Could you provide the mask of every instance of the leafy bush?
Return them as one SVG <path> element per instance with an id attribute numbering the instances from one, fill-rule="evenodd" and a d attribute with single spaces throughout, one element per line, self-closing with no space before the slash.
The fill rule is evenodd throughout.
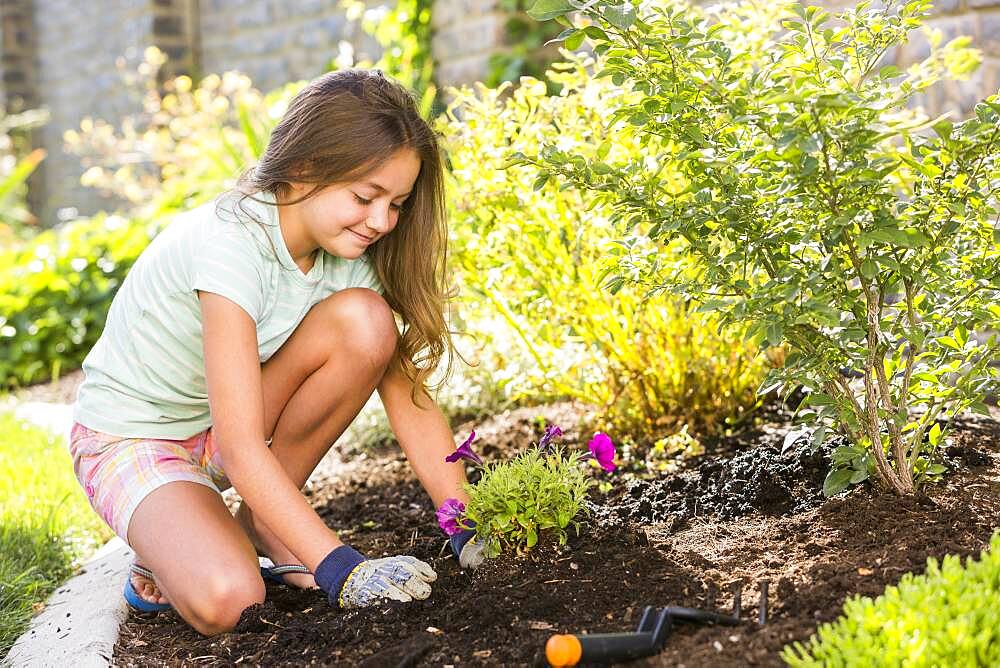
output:
<path id="1" fill-rule="evenodd" d="M 599 74 L 633 91 L 607 114 L 606 133 L 625 128 L 637 134 L 645 160 L 613 160 L 553 141 L 525 161 L 542 169 L 539 182 L 551 177 L 594 194 L 595 202 L 613 207 L 621 238 L 613 287 L 641 282 L 702 303 L 700 309 L 719 314 L 723 324 L 746 323 L 753 341 L 788 347 L 784 366 L 773 371 L 768 386 L 781 389 L 801 385 L 810 391 L 803 415 L 814 421 L 817 446 L 831 428 L 844 432 L 853 444 L 840 450 L 824 490 L 831 494 L 872 474 L 897 493 L 912 493 L 921 480 L 940 471 L 932 456 L 944 433 L 938 422 L 969 407 L 982 409 L 981 397 L 997 375 L 988 365 L 998 347 L 996 337 L 985 343 L 970 333 L 991 328 L 1000 316 L 1000 260 L 997 197 L 1000 192 L 1000 96 L 991 96 L 963 123 L 928 118 L 906 108 L 914 95 L 949 75 L 967 75 L 979 62 L 966 37 L 942 45 L 938 32 L 929 57 L 905 71 L 881 66 L 884 55 L 920 26 L 931 5 L 924 0 L 875 7 L 865 1 L 833 18 L 820 8 L 792 5 L 764 43 L 745 39 L 748 9 L 723 10 L 724 21 L 675 3 L 588 2 L 577 25 L 563 33 L 566 41 L 589 38 L 607 61 Z M 534 15 L 561 20 L 581 2 L 537 0 Z"/>
<path id="2" fill-rule="evenodd" d="M 609 209 L 590 194 L 563 190 L 524 167 L 505 168 L 512 152 L 532 152 L 548 141 L 576 154 L 642 161 L 645 149 L 627 133 L 602 142 L 605 116 L 629 98 L 629 93 L 605 79 L 595 80 L 587 75 L 590 59 L 568 55 L 569 61 L 555 66 L 549 77 L 562 86 L 560 96 L 548 97 L 544 83 L 526 77 L 516 90 L 507 85 L 451 91 L 455 98 L 439 128 L 447 139 L 452 175 L 452 259 L 466 299 L 459 311 L 466 324 L 462 329 L 474 333 L 494 353 L 488 362 L 517 399 L 538 401 L 569 397 L 600 406 L 607 418 L 604 428 L 639 434 L 681 428 L 685 424 L 698 433 L 722 429 L 725 420 L 754 404 L 754 390 L 764 374 L 754 346 L 743 344 L 739 334 L 717 333 L 718 321 L 713 316 L 696 314 L 677 298 L 659 295 L 644 300 L 641 291 L 624 287 L 613 296 L 599 287 L 614 235 Z M 522 352 L 512 357 L 501 347 L 511 339 Z"/>
<path id="3" fill-rule="evenodd" d="M 28 243 L 0 253 L 0 387 L 11 387 L 58 377 L 61 370 L 77 368 L 100 335 L 112 299 L 130 267 L 158 229 L 156 225 L 131 221 L 115 216 L 100 215 L 38 234 Z"/>
<path id="4" fill-rule="evenodd" d="M 952 555 L 945 556 L 941 564 L 931 557 L 925 575 L 905 574 L 897 586 L 890 586 L 879 598 L 855 597 L 845 603 L 843 616 L 834 623 L 824 625 L 804 644 L 796 642 L 785 649 L 782 656 L 792 667 L 880 665 L 907 666 L 1000 666 L 1000 608 L 996 603 L 1000 598 L 1000 534 L 994 534 L 988 551 L 984 550 L 979 561 L 968 558 L 963 568 L 960 557 Z"/>

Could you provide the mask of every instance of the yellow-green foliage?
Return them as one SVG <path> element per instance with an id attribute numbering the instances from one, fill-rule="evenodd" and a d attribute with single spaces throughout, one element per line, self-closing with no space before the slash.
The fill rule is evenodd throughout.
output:
<path id="1" fill-rule="evenodd" d="M 949 555 L 940 564 L 931 557 L 925 575 L 905 574 L 897 586 L 891 586 L 877 599 L 854 597 L 845 604 L 843 616 L 834 623 L 823 625 L 805 645 L 796 642 L 784 650 L 783 658 L 794 667 L 901 666 L 912 668 L 927 666 L 1000 666 L 1000 533 L 994 535 L 988 551 L 984 551 L 978 561 L 968 558 L 963 568 L 960 557 Z"/>
<path id="2" fill-rule="evenodd" d="M 642 289 L 624 288 L 613 295 L 600 285 L 615 232 L 608 208 L 597 207 L 591 194 L 561 190 L 525 167 L 504 168 L 512 152 L 535 153 L 544 142 L 555 142 L 563 149 L 589 157 L 599 154 L 609 163 L 647 160 L 636 141 L 625 131 L 606 141 L 601 132 L 605 114 L 629 95 L 606 79 L 595 80 L 586 73 L 594 64 L 576 56 L 549 75 L 563 87 L 560 96 L 548 97 L 543 82 L 525 78 L 520 87 L 453 91 L 456 98 L 440 128 L 447 139 L 454 181 L 451 194 L 454 206 L 452 222 L 455 265 L 467 300 L 462 311 L 471 332 L 497 341 L 514 336 L 530 361 L 516 373 L 502 367 L 516 362 L 510 359 L 492 359 L 516 390 L 531 399 L 573 397 L 601 406 L 612 429 L 639 432 L 690 425 L 695 432 L 709 431 L 753 403 L 762 368 L 755 349 L 744 345 L 739 334 L 719 334 L 714 319 L 694 312 L 676 298 L 659 294 L 642 303 Z"/>
<path id="3" fill-rule="evenodd" d="M 254 163 L 264 150 L 273 127 L 284 113 L 291 98 L 306 82 L 291 83 L 266 95 L 255 89 L 247 76 L 234 72 L 207 75 L 195 84 L 187 75 L 169 79 L 160 86 L 156 75 L 165 60 L 164 54 L 154 47 L 149 47 L 137 73 L 127 75 L 129 83 L 144 93 L 142 114 L 126 118 L 118 128 L 100 119 L 83 118 L 79 129 L 65 132 L 65 141 L 71 152 L 80 155 L 87 168 L 81 178 L 82 184 L 113 193 L 143 214 L 155 216 L 198 205 L 232 186 L 243 170 Z"/>
<path id="4" fill-rule="evenodd" d="M 132 264 L 154 235 L 156 226 L 113 216 L 100 215 L 36 235 L 31 241 L 0 253 L 0 387 L 23 385 L 58 376 L 61 370 L 77 368 L 100 334 L 113 296 Z"/>
<path id="5" fill-rule="evenodd" d="M 466 488 L 471 498 L 463 517 L 476 523 L 477 535 L 487 544 L 489 556 L 496 556 L 509 548 L 524 553 L 536 545 L 541 532 L 553 532 L 561 545 L 566 543 L 567 535 L 566 530 L 580 511 L 588 489 L 593 482 L 583 471 L 581 452 L 566 453 L 557 447 L 544 454 L 537 447 L 521 453 L 508 461 L 485 465 L 479 482 Z"/>
<path id="6" fill-rule="evenodd" d="M 7 245 L 26 233 L 37 220 L 26 208 L 27 179 L 46 155 L 44 149 L 29 147 L 28 131 L 44 124 L 48 119 L 48 112 L 44 109 L 30 110 L 17 114 L 7 114 L 5 109 L 0 105 L 0 247 Z"/>

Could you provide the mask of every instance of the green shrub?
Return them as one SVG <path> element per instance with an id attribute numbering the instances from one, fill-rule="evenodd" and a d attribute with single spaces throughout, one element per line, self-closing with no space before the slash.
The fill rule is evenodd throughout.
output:
<path id="1" fill-rule="evenodd" d="M 754 26 L 748 6 L 721 10 L 721 18 L 672 2 L 604 1 L 586 3 L 584 17 L 564 34 L 566 41 L 589 38 L 606 61 L 599 74 L 632 91 L 607 113 L 606 134 L 634 131 L 646 160 L 614 160 L 553 141 L 524 161 L 541 169 L 540 182 L 552 178 L 594 194 L 597 202 L 612 208 L 621 240 L 613 286 L 644 284 L 701 301 L 701 309 L 719 314 L 723 323 L 744 323 L 753 341 L 789 347 L 784 366 L 773 371 L 767 386 L 780 389 L 804 386 L 810 393 L 805 403 L 817 445 L 830 430 L 842 431 L 852 444 L 840 449 L 823 490 L 833 494 L 874 474 L 887 488 L 904 495 L 943 468 L 932 459 L 950 416 L 969 407 L 984 409 L 980 400 L 998 376 L 988 365 L 998 349 L 997 337 L 985 342 L 969 333 L 993 328 L 1000 314 L 997 207 L 1000 184 L 1000 96 L 989 97 L 962 123 L 928 118 L 907 108 L 912 98 L 946 76 L 966 76 L 980 61 L 966 37 L 942 45 L 941 33 L 933 34 L 931 55 L 906 70 L 883 65 L 885 53 L 903 43 L 930 12 L 927 0 L 879 5 L 864 2 L 833 17 L 821 8 L 788 4 L 763 43 L 745 38 Z M 534 15 L 563 20 L 580 2 L 537 0 Z"/>
<path id="2" fill-rule="evenodd" d="M 158 229 L 156 225 L 132 221 L 116 216 L 100 215 L 36 235 L 30 242 L 0 253 L 0 387 L 8 388 L 58 377 L 61 371 L 77 368 L 100 335 L 112 299 L 130 267 Z"/>
<path id="3" fill-rule="evenodd" d="M 754 404 L 754 391 L 764 373 L 755 346 L 743 344 L 740 333 L 717 333 L 718 319 L 697 313 L 673 296 L 658 295 L 644 300 L 641 290 L 625 288 L 612 295 L 600 287 L 615 234 L 609 210 L 589 194 L 561 189 L 526 167 L 507 167 L 511 153 L 536 151 L 545 142 L 556 142 L 566 150 L 592 157 L 611 156 L 623 160 L 643 160 L 643 147 L 627 134 L 603 142 L 602 127 L 607 114 L 631 95 L 606 79 L 595 80 L 587 74 L 593 63 L 584 56 L 574 56 L 554 68 L 549 77 L 563 88 L 558 96 L 548 96 L 543 82 L 525 78 L 516 90 L 507 85 L 452 91 L 454 100 L 439 128 L 447 139 L 453 182 L 451 190 L 453 262 L 465 299 L 460 310 L 466 330 L 484 341 L 486 361 L 517 398 L 533 402 L 570 397 L 599 406 L 606 418 L 600 428 L 636 434 L 682 428 L 685 424 L 698 433 L 722 429 L 725 420 Z M 510 340 L 521 350 L 512 357 L 503 347 Z"/>
<path id="4" fill-rule="evenodd" d="M 941 564 L 931 557 L 925 575 L 905 574 L 898 585 L 889 587 L 876 600 L 866 597 L 854 597 L 845 603 L 843 616 L 835 622 L 823 625 L 805 644 L 795 642 L 783 651 L 782 657 L 793 667 L 886 665 L 911 667 L 926 666 L 1000 666 L 1000 557 L 1000 534 L 995 534 L 988 550 L 983 551 L 979 561 L 968 558 L 963 568 L 960 557 L 952 555 L 945 556 Z"/>

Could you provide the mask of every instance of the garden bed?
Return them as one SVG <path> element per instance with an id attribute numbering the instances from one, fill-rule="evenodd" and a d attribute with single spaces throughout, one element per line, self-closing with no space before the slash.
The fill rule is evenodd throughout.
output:
<path id="1" fill-rule="evenodd" d="M 942 482 L 928 487 L 926 497 L 903 498 L 877 493 L 869 485 L 825 502 L 818 490 L 824 474 L 823 458 L 799 449 L 779 455 L 788 424 L 783 415 L 773 413 L 771 422 L 710 445 L 709 453 L 653 480 L 628 480 L 619 472 L 605 477 L 614 484 L 607 496 L 594 492 L 594 513 L 582 532 L 565 547 L 544 544 L 527 558 L 502 558 L 473 573 L 460 572 L 437 527 L 433 509 L 399 454 L 356 457 L 336 475 L 315 482 L 307 492 L 320 513 L 351 545 L 372 556 L 404 552 L 432 563 L 440 576 L 428 601 L 343 613 L 330 607 L 322 595 L 269 584 L 267 602 L 245 613 L 236 632 L 204 639 L 172 613 L 150 618 L 129 617 L 115 651 L 115 665 L 424 665 L 469 664 L 544 665 L 542 646 L 553 633 L 632 631 L 644 605 L 730 609 L 732 583 L 743 581 L 744 616 L 756 620 L 759 581 L 770 580 L 770 613 L 766 626 L 676 627 L 663 652 L 639 665 L 782 665 L 778 653 L 789 641 L 806 639 L 820 623 L 834 619 L 851 594 L 876 595 L 909 571 L 923 572 L 928 556 L 979 554 L 1000 522 L 1000 420 L 969 416 L 956 425 L 946 457 L 962 465 Z M 522 449 L 540 435 L 536 415 L 567 428 L 581 412 L 569 404 L 511 411 L 476 426 L 478 450 L 489 460 Z M 573 429 L 567 429 L 567 443 L 585 442 Z"/>

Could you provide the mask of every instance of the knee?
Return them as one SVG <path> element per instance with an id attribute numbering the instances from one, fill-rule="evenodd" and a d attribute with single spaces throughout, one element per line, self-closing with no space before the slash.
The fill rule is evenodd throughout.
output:
<path id="1" fill-rule="evenodd" d="M 265 588 L 262 580 L 257 573 L 254 577 L 220 573 L 207 579 L 206 583 L 199 591 L 197 599 L 193 601 L 187 620 L 201 635 L 212 636 L 231 631 L 236 627 L 244 610 L 249 607 L 264 602 Z"/>
<path id="2" fill-rule="evenodd" d="M 338 292 L 326 299 L 324 305 L 334 321 L 338 334 L 337 348 L 342 351 L 346 348 L 363 359 L 368 358 L 376 367 L 385 367 L 392 358 L 397 345 L 398 333 L 393 312 L 383 297 L 373 290 L 365 288 L 350 288 Z"/>

